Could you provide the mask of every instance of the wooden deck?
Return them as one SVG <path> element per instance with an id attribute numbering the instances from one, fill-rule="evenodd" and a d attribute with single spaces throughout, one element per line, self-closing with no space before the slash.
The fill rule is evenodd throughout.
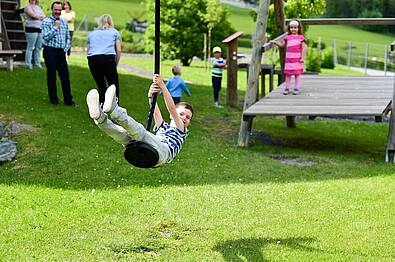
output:
<path id="1" fill-rule="evenodd" d="M 260 115 L 304 116 L 381 116 L 389 110 L 393 94 L 394 77 L 360 76 L 317 76 L 303 75 L 301 82 L 301 91 L 299 95 L 283 95 L 284 84 L 261 99 L 246 110 L 242 115 L 249 117 Z"/>

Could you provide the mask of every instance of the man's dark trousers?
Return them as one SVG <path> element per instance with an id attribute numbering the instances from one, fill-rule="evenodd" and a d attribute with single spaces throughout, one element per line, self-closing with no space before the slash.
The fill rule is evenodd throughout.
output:
<path id="1" fill-rule="evenodd" d="M 44 46 L 43 49 L 43 55 L 45 63 L 47 70 L 47 83 L 49 99 L 52 104 L 58 104 L 59 100 L 57 96 L 56 77 L 56 71 L 58 73 L 61 83 L 63 93 L 64 103 L 67 105 L 73 105 L 73 101 L 71 93 L 69 74 L 68 68 L 66 60 L 66 54 L 63 49 L 59 48 L 55 48 Z"/>

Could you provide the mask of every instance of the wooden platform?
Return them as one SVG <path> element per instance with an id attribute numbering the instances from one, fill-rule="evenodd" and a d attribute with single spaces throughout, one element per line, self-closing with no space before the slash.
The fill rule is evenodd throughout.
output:
<path id="1" fill-rule="evenodd" d="M 283 95 L 284 87 L 284 83 L 279 87 L 250 107 L 242 114 L 246 117 L 253 117 L 259 115 L 305 116 L 381 116 L 389 110 L 393 94 L 394 77 L 368 76 L 319 76 L 303 75 L 301 82 L 301 91 L 299 95 Z"/>

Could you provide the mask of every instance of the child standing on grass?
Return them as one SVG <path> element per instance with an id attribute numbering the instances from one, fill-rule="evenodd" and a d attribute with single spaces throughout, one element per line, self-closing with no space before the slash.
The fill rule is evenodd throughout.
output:
<path id="1" fill-rule="evenodd" d="M 288 35 L 285 37 L 284 42 L 274 41 L 270 41 L 281 48 L 286 46 L 286 53 L 284 73 L 286 77 L 286 85 L 283 94 L 288 95 L 290 91 L 291 78 L 293 74 L 295 77 L 295 86 L 293 92 L 294 95 L 298 95 L 300 91 L 300 83 L 301 75 L 304 70 L 303 62 L 304 63 L 305 44 L 304 43 L 305 39 L 301 31 L 301 25 L 297 20 L 292 20 L 289 24 L 288 31 Z"/>
<path id="2" fill-rule="evenodd" d="M 189 89 L 182 78 L 181 77 L 181 66 L 177 64 L 172 67 L 172 72 L 174 76 L 175 77 L 170 78 L 166 84 L 166 86 L 168 89 L 172 97 L 175 104 L 177 104 L 181 101 L 182 93 L 182 89 L 189 96 L 191 96 Z"/>
<path id="3" fill-rule="evenodd" d="M 224 60 L 221 56 L 222 51 L 220 47 L 217 46 L 213 48 L 214 59 L 213 57 L 212 60 L 212 82 L 214 97 L 214 104 L 215 106 L 220 108 L 221 107 L 219 98 L 219 94 L 221 87 L 221 83 L 222 79 L 223 69 L 226 65 L 225 61 Z"/>
<path id="4" fill-rule="evenodd" d="M 167 124 L 163 119 L 157 103 L 153 114 L 155 124 L 154 131 L 157 133 L 153 134 L 146 130 L 143 125 L 137 122 L 127 114 L 126 110 L 118 105 L 117 101 L 115 85 L 111 85 L 107 90 L 105 94 L 105 100 L 102 109 L 100 103 L 98 89 L 93 89 L 89 91 L 86 98 L 90 116 L 101 130 L 110 136 L 117 142 L 125 146 L 134 140 L 143 142 L 152 146 L 159 154 L 158 166 L 171 162 L 179 153 L 186 138 L 189 134 L 187 127 L 190 123 L 193 114 L 193 110 L 191 105 L 182 102 L 175 105 L 169 92 L 159 75 L 155 75 L 153 79 L 153 83 L 150 88 L 148 94 L 150 105 L 153 94 L 157 93 L 161 90 L 162 91 L 167 110 L 169 112 L 171 121 Z"/>

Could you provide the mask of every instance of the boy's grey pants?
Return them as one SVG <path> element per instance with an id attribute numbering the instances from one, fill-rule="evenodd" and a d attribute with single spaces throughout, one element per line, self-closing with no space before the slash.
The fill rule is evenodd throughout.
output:
<path id="1" fill-rule="evenodd" d="M 103 121 L 95 121 L 99 128 L 111 137 L 117 142 L 125 146 L 133 140 L 141 141 L 150 145 L 157 150 L 159 156 L 159 160 L 157 166 L 161 165 L 167 162 L 169 155 L 169 150 L 168 146 L 164 143 L 157 137 L 153 134 L 146 130 L 143 125 L 134 120 L 133 118 L 127 115 L 127 110 L 118 106 L 109 114 L 109 118 L 106 114 Z M 112 122 L 115 121 L 116 123 Z"/>

